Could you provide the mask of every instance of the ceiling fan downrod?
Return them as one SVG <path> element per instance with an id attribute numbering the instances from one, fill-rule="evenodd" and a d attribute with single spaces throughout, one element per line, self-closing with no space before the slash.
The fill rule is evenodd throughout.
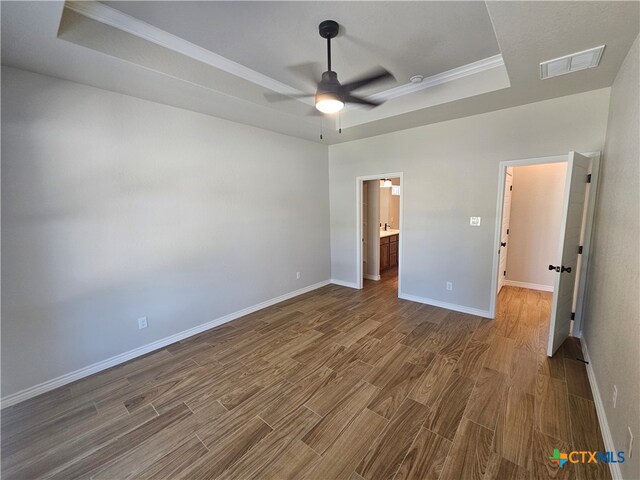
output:
<path id="1" fill-rule="evenodd" d="M 327 39 L 327 59 L 328 71 L 332 71 L 331 66 L 331 39 L 336 37 L 339 32 L 339 24 L 332 20 L 325 20 L 319 24 L 319 33 L 321 37 Z"/>

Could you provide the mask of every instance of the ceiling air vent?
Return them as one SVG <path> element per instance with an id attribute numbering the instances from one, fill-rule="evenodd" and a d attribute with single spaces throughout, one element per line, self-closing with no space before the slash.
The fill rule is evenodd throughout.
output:
<path id="1" fill-rule="evenodd" d="M 606 45 L 601 46 L 568 55 L 540 63 L 540 73 L 541 79 L 544 79 L 557 76 L 598 66 L 604 49 Z"/>

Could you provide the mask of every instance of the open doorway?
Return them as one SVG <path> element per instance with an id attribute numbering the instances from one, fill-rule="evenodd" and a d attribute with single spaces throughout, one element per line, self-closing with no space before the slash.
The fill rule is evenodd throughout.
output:
<path id="1" fill-rule="evenodd" d="M 402 172 L 393 174 L 383 174 L 357 178 L 357 245 L 356 254 L 358 282 L 358 288 L 363 288 L 375 285 L 385 284 L 385 288 L 391 288 L 398 292 L 401 268 L 402 240 Z"/>
<path id="2" fill-rule="evenodd" d="M 568 155 L 507 162 L 501 162 L 496 228 L 497 249 L 494 254 L 494 281 L 491 310 L 501 334 L 522 341 L 522 337 L 531 337 L 532 347 L 544 349 L 550 357 L 569 335 L 580 336 L 584 289 L 586 276 L 599 158 L 599 154 L 583 155 L 571 151 Z M 511 319 L 512 325 L 503 325 L 505 317 Z M 502 315 L 517 310 L 519 315 Z"/>
<path id="3" fill-rule="evenodd" d="M 560 226 L 562 218 L 564 190 L 567 166 L 566 162 L 558 162 L 512 167 L 508 167 L 506 171 L 500 245 L 500 256 L 498 278 L 498 297 L 503 286 L 528 289 L 545 292 L 554 292 L 555 272 L 549 270 L 548 266 L 556 256 L 560 235 Z"/>

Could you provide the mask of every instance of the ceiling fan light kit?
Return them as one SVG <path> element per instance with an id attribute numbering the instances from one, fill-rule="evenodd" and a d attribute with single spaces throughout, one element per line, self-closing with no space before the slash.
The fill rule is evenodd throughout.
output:
<path id="1" fill-rule="evenodd" d="M 340 100 L 336 98 L 332 98 L 330 95 L 326 95 L 322 96 L 316 96 L 316 108 L 321 112 L 327 114 L 337 113 L 344 108 L 344 103 Z"/>
<path id="2" fill-rule="evenodd" d="M 325 20 L 319 24 L 318 30 L 321 37 L 327 40 L 327 70 L 323 72 L 320 80 L 317 84 L 315 95 L 311 94 L 278 95 L 269 101 L 278 101 L 284 98 L 295 98 L 314 97 L 315 109 L 324 114 L 334 114 L 340 112 L 347 103 L 352 103 L 372 107 L 380 106 L 384 101 L 364 98 L 353 94 L 354 91 L 387 80 L 395 80 L 394 76 L 384 68 L 379 67 L 370 74 L 345 84 L 341 84 L 336 72 L 332 70 L 331 55 L 331 40 L 338 36 L 340 29 L 339 24 L 333 20 Z M 324 136 L 321 130 L 320 139 Z M 266 93 L 265 98 L 271 99 Z M 342 132 L 341 126 L 337 131 Z"/>
<path id="3" fill-rule="evenodd" d="M 324 113 L 335 113 L 341 110 L 344 106 L 344 102 L 341 97 L 340 92 L 341 86 L 337 78 L 337 74 L 330 69 L 322 74 L 321 82 L 318 85 L 315 100 L 315 105 L 318 110 Z M 329 66 L 330 64 L 330 56 L 329 58 Z M 331 37 L 328 37 L 329 42 Z"/>

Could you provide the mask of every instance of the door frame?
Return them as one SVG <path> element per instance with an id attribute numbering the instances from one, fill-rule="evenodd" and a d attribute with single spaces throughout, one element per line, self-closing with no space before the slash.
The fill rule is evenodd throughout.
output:
<path id="1" fill-rule="evenodd" d="M 375 180 L 380 180 L 386 178 L 400 178 L 400 204 L 399 209 L 400 213 L 399 226 L 399 235 L 398 274 L 398 296 L 401 289 L 401 279 L 404 240 L 403 229 L 404 213 L 403 215 L 404 189 L 403 172 L 397 172 L 393 173 L 388 173 L 360 176 L 356 177 L 356 271 L 357 275 L 356 282 L 356 289 L 363 289 L 362 252 L 362 186 L 364 181 Z"/>
<path id="2" fill-rule="evenodd" d="M 580 274 L 578 280 L 578 290 L 572 335 L 578 337 L 582 336 L 584 297 L 586 286 L 586 279 L 589 265 L 593 223 L 595 209 L 600 161 L 600 152 L 588 152 L 580 154 L 593 159 L 591 174 L 592 178 L 591 185 L 596 188 L 589 188 L 589 196 L 587 200 L 587 210 L 585 219 L 583 252 L 582 254 Z M 499 245 L 503 211 L 505 177 L 507 167 L 513 167 L 568 162 L 569 151 L 565 154 L 552 156 L 503 161 L 499 162 L 498 176 L 498 190 L 496 210 L 496 219 L 494 237 L 494 247 Z M 490 302 L 490 318 L 495 319 L 496 315 L 499 260 L 499 252 L 495 247 L 493 253 L 491 297 Z"/>

